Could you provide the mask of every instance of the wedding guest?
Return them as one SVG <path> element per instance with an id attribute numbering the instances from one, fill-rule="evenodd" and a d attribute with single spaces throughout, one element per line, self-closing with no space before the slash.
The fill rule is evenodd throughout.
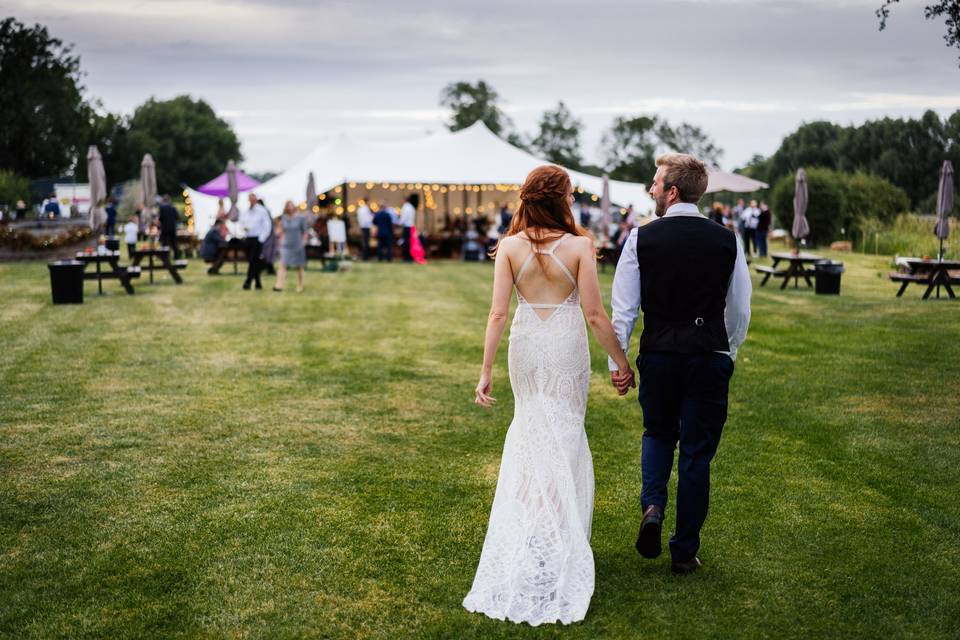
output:
<path id="1" fill-rule="evenodd" d="M 710 211 L 709 218 L 718 224 L 724 225 L 724 218 L 723 205 L 719 202 L 714 202 Z"/>
<path id="2" fill-rule="evenodd" d="M 215 222 L 205 235 L 200 248 L 200 255 L 206 262 L 213 262 L 217 257 L 222 249 L 226 248 L 227 244 L 227 229 L 225 220 L 220 219 Z"/>
<path id="3" fill-rule="evenodd" d="M 262 267 L 269 275 L 276 275 L 274 264 L 276 262 L 277 246 L 277 229 L 278 223 L 273 219 L 272 215 L 262 199 L 258 199 L 258 203 L 267 213 L 270 224 L 269 229 L 270 233 L 264 243 L 261 251 Z"/>
<path id="4" fill-rule="evenodd" d="M 400 215 L 400 225 L 402 226 L 403 240 L 403 246 L 402 250 L 404 262 L 413 262 L 410 251 L 411 237 L 411 230 L 415 223 L 416 211 L 419 204 L 419 194 L 414 193 L 409 195 L 401 208 Z"/>
<path id="5" fill-rule="evenodd" d="M 218 221 L 227 219 L 229 215 L 229 211 L 225 207 L 224 199 L 219 197 L 218 202 L 218 208 L 215 219 Z"/>
<path id="6" fill-rule="evenodd" d="M 772 215 L 765 201 L 761 201 L 759 207 L 759 213 L 757 217 L 757 226 L 755 232 L 755 243 L 759 256 L 763 257 L 767 257 L 768 247 L 767 240 L 772 221 Z"/>
<path id="7" fill-rule="evenodd" d="M 178 212 L 171 202 L 171 197 L 168 195 L 164 195 L 161 202 L 158 215 L 160 228 L 159 229 L 160 233 L 159 237 L 161 245 L 168 247 L 172 250 L 174 259 L 180 259 L 180 252 L 177 243 L 177 228 L 179 216 Z"/>
<path id="8" fill-rule="evenodd" d="M 116 199 L 111 198 L 107 201 L 107 205 L 105 209 L 106 219 L 105 234 L 108 236 L 114 236 L 116 232 L 117 211 L 116 206 Z"/>
<path id="9" fill-rule="evenodd" d="M 346 225 L 344 219 L 338 216 L 332 216 L 327 219 L 327 231 L 330 242 L 332 252 L 341 256 L 345 253 L 347 236 L 346 235 Z"/>
<path id="10" fill-rule="evenodd" d="M 498 231 L 502 235 L 509 229 L 512 219 L 512 214 L 507 204 L 504 204 L 500 210 L 500 223 Z"/>
<path id="11" fill-rule="evenodd" d="M 381 207 L 373 219 L 372 223 L 377 229 L 377 254 L 378 262 L 386 261 L 391 262 L 393 258 L 394 222 L 388 207 Z"/>
<path id="12" fill-rule="evenodd" d="M 743 231 L 744 248 L 749 256 L 756 251 L 755 238 L 759 215 L 759 211 L 756 200 L 751 200 L 749 206 L 744 209 L 741 213 L 741 218 L 743 222 Z"/>
<path id="13" fill-rule="evenodd" d="M 249 208 L 240 215 L 240 223 L 245 233 L 245 250 L 248 260 L 248 268 L 245 281 L 243 285 L 243 290 L 249 290 L 254 283 L 257 290 L 262 289 L 261 279 L 262 261 L 261 255 L 263 244 L 271 233 L 272 222 L 269 214 L 265 207 L 260 204 L 257 197 L 253 192 L 248 195 Z"/>
<path id="14" fill-rule="evenodd" d="M 624 218 L 628 230 L 641 226 L 640 225 L 640 218 L 639 214 L 635 211 L 632 204 L 628 204 Z"/>
<path id="15" fill-rule="evenodd" d="M 139 219 L 137 215 L 132 215 L 123 226 L 124 239 L 128 252 L 128 257 L 132 260 L 139 234 Z"/>
<path id="16" fill-rule="evenodd" d="M 364 200 L 361 200 L 357 213 L 358 224 L 361 231 L 361 256 L 363 261 L 369 260 L 369 248 L 372 224 L 373 224 L 373 215 L 370 208 Z"/>
<path id="17" fill-rule="evenodd" d="M 22 200 L 18 200 L 16 203 L 16 206 L 14 214 L 14 220 L 21 220 L 25 218 L 28 210 L 26 203 Z"/>
<path id="18" fill-rule="evenodd" d="M 43 210 L 46 218 L 57 219 L 61 217 L 61 210 L 55 194 L 52 193 L 44 205 Z"/>
<path id="19" fill-rule="evenodd" d="M 306 256 L 305 247 L 309 231 L 308 222 L 305 216 L 297 214 L 297 210 L 292 201 L 286 201 L 280 221 L 280 236 L 281 240 L 280 261 L 274 291 L 283 291 L 285 283 L 287 269 L 297 269 L 297 292 L 303 291 Z"/>

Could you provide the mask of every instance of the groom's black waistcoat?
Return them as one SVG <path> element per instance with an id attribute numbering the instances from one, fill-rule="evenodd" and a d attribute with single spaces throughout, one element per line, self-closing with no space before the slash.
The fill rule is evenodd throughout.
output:
<path id="1" fill-rule="evenodd" d="M 736 241 L 733 233 L 712 221 L 698 216 L 671 216 L 658 219 L 637 230 L 637 255 L 641 285 L 641 307 L 645 323 L 640 342 L 640 352 L 698 353 L 730 350 L 724 319 L 726 296 L 737 253 Z"/>

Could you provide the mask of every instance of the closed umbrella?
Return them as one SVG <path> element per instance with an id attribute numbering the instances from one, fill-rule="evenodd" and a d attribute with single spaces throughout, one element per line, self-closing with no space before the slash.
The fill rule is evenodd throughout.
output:
<path id="1" fill-rule="evenodd" d="M 306 206 L 307 204 L 306 214 L 309 226 L 313 226 L 317 219 L 317 214 L 313 211 L 317 203 L 317 197 L 314 173 L 311 171 L 308 176 L 308 180 L 306 190 Z"/>
<path id="2" fill-rule="evenodd" d="M 146 229 L 149 224 L 157 194 L 156 170 L 154 161 L 151 155 L 148 153 L 143 156 L 141 164 L 141 172 L 140 177 L 142 201 L 144 207 L 140 222 L 141 229 Z"/>
<path id="3" fill-rule="evenodd" d="M 954 192 L 953 169 L 952 164 L 949 160 L 945 160 L 941 168 L 939 186 L 937 198 L 937 216 L 936 225 L 934 231 L 940 241 L 939 254 L 939 259 L 943 260 L 943 242 L 949 235 L 949 216 L 954 206 Z"/>
<path id="4" fill-rule="evenodd" d="M 607 175 L 603 175 L 602 185 L 601 206 L 602 216 L 603 234 L 609 236 L 610 210 L 609 178 Z"/>
<path id="5" fill-rule="evenodd" d="M 792 228 L 792 235 L 795 240 L 801 240 L 810 235 L 810 230 L 808 222 L 805 216 L 808 204 L 808 198 L 807 179 L 804 169 L 800 168 L 796 173 L 795 192 L 793 204 L 794 210 L 794 218 Z"/>
<path id="6" fill-rule="evenodd" d="M 89 215 L 91 229 L 96 231 L 105 223 L 106 217 L 102 204 L 106 196 L 106 183 L 105 172 L 101 155 L 95 145 L 89 145 L 87 159 L 87 170 L 90 187 L 90 206 Z"/>
<path id="7" fill-rule="evenodd" d="M 237 170 L 234 160 L 229 160 L 226 169 L 228 188 L 228 195 L 231 205 L 228 217 L 231 222 L 236 222 L 239 217 L 237 206 L 239 196 L 237 184 Z"/>

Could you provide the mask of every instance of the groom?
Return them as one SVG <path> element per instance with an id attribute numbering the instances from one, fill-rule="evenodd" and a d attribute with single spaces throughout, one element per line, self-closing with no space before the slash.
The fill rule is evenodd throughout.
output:
<path id="1" fill-rule="evenodd" d="M 673 574 L 689 574 L 702 566 L 698 556 L 700 533 L 708 511 L 710 463 L 716 452 L 727 413 L 727 395 L 737 350 L 745 338 L 750 316 L 751 281 L 742 246 L 732 232 L 701 215 L 697 204 L 707 187 L 708 177 L 704 163 L 690 155 L 669 153 L 656 159 L 657 170 L 650 192 L 656 203 L 656 219 L 630 232 L 616 269 L 612 295 L 613 325 L 626 354 L 639 309 L 643 311 L 643 328 L 637 365 L 639 380 L 639 402 L 643 410 L 641 525 L 636 547 L 644 558 L 655 558 L 661 554 L 661 532 L 675 447 L 679 444 L 676 530 L 669 542 Z M 620 378 L 611 359 L 611 381 L 623 396 L 634 383 L 632 374 Z"/>

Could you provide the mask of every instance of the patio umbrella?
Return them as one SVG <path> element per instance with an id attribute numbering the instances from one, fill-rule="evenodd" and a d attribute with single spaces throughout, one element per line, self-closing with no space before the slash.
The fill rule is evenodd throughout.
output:
<path id="1" fill-rule="evenodd" d="M 144 206 L 140 223 L 141 229 L 145 229 L 149 223 L 149 219 L 152 215 L 153 207 L 157 194 L 157 189 L 155 163 L 151 155 L 148 153 L 143 156 L 141 164 L 141 171 L 140 178 L 142 202 Z"/>
<path id="2" fill-rule="evenodd" d="M 936 225 L 934 231 L 940 241 L 939 254 L 939 259 L 942 260 L 943 256 L 943 242 L 949 235 L 949 217 L 954 205 L 954 190 L 953 171 L 952 164 L 949 160 L 945 160 L 941 168 L 939 186 L 937 198 L 937 216 Z"/>
<path id="3" fill-rule="evenodd" d="M 236 222 L 239 217 L 237 206 L 237 202 L 239 198 L 237 183 L 237 170 L 234 160 L 229 160 L 226 168 L 228 188 L 228 195 L 230 199 L 231 205 L 228 217 L 230 221 Z"/>
<path id="4" fill-rule="evenodd" d="M 801 240 L 809 236 L 810 230 L 808 222 L 805 216 L 808 204 L 808 192 L 806 175 L 804 169 L 799 168 L 796 175 L 795 192 L 793 203 L 794 209 L 794 217 L 792 229 L 792 235 L 795 240 Z"/>
<path id="5" fill-rule="evenodd" d="M 89 145 L 87 159 L 87 170 L 90 187 L 90 204 L 89 217 L 91 229 L 96 230 L 102 226 L 107 218 L 101 202 L 106 198 L 106 183 L 105 172 L 101 155 L 95 145 Z"/>
<path id="6" fill-rule="evenodd" d="M 312 212 L 314 207 L 317 203 L 317 197 L 314 174 L 311 170 L 308 176 L 308 180 L 306 190 L 306 199 L 307 211 Z"/>
<path id="7" fill-rule="evenodd" d="M 609 177 L 604 174 L 602 184 L 601 206 L 602 214 L 602 228 L 604 236 L 609 236 L 610 210 L 611 204 L 609 190 Z"/>

